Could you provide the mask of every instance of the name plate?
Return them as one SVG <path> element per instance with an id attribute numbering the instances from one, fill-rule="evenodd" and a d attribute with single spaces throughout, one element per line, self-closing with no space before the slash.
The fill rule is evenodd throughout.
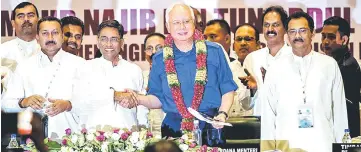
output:
<path id="1" fill-rule="evenodd" d="M 361 152 L 361 143 L 334 143 L 333 146 L 333 152 Z"/>

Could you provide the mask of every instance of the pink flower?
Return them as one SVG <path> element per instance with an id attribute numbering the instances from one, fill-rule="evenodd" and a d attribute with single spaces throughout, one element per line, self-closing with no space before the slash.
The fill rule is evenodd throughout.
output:
<path id="1" fill-rule="evenodd" d="M 126 133 L 129 135 L 133 134 L 132 133 L 132 132 L 128 130 Z"/>
<path id="2" fill-rule="evenodd" d="M 191 143 L 190 143 L 189 147 L 192 148 L 196 147 L 197 144 L 193 142 Z"/>
<path id="3" fill-rule="evenodd" d="M 120 129 L 115 129 L 114 128 L 113 133 L 119 133 Z"/>
<path id="4" fill-rule="evenodd" d="M 218 147 L 213 147 L 212 150 L 212 152 L 218 152 Z"/>
<path id="5" fill-rule="evenodd" d="M 62 145 L 67 145 L 67 140 L 65 139 L 62 140 Z"/>
<path id="6" fill-rule="evenodd" d="M 100 135 L 104 135 L 105 132 L 101 131 L 98 131 Z"/>
<path id="7" fill-rule="evenodd" d="M 69 128 L 65 130 L 65 134 L 67 135 L 71 135 L 71 129 Z"/>
<path id="8" fill-rule="evenodd" d="M 153 136 L 153 134 L 152 133 L 148 131 L 146 137 L 148 138 L 152 138 Z"/>
<path id="9" fill-rule="evenodd" d="M 201 148 L 201 151 L 203 152 L 207 152 L 207 145 L 203 145 Z"/>
<path id="10" fill-rule="evenodd" d="M 98 136 L 97 135 L 96 140 L 97 140 L 101 142 L 105 140 L 105 136 L 102 134 Z M 103 131 L 103 133 L 104 133 L 104 132 Z"/>
<path id="11" fill-rule="evenodd" d="M 181 143 L 184 143 L 184 139 L 179 139 L 180 144 Z"/>
<path id="12" fill-rule="evenodd" d="M 121 139 L 125 141 L 126 140 L 128 139 L 129 135 L 128 133 L 122 133 L 121 135 Z"/>
<path id="13" fill-rule="evenodd" d="M 26 144 L 35 143 L 29 138 L 26 139 Z M 49 139 L 49 141 L 50 141 L 50 140 Z"/>
<path id="14" fill-rule="evenodd" d="M 84 127 L 81 131 L 82 134 L 86 134 L 87 133 L 87 129 L 85 128 Z"/>

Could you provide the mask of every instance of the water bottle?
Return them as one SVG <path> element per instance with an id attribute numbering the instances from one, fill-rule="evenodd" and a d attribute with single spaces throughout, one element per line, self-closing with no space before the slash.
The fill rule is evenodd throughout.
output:
<path id="1" fill-rule="evenodd" d="M 11 134 L 11 139 L 7 147 L 7 149 L 14 149 L 19 147 L 19 145 L 16 139 L 16 134 Z"/>
<path id="2" fill-rule="evenodd" d="M 202 132 L 200 128 L 199 127 L 199 120 L 194 120 L 194 124 L 193 135 L 193 140 L 198 144 L 196 145 L 202 146 Z"/>
<path id="3" fill-rule="evenodd" d="M 27 109 L 23 111 L 18 113 L 18 120 L 17 124 L 18 134 L 23 135 L 30 135 L 32 131 L 32 127 L 31 122 L 33 118 L 33 109 L 29 107 Z"/>
<path id="4" fill-rule="evenodd" d="M 350 134 L 349 129 L 345 129 L 345 133 L 342 139 L 342 142 L 345 143 L 351 143 L 351 138 Z"/>

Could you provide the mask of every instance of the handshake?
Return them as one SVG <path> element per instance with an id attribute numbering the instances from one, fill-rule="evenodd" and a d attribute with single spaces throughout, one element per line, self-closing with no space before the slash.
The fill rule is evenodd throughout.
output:
<path id="1" fill-rule="evenodd" d="M 130 108 L 128 109 L 135 107 L 139 105 L 138 94 L 133 90 L 127 89 L 124 91 L 115 91 L 114 89 L 114 103 L 118 104 L 123 107 L 126 108 Z"/>

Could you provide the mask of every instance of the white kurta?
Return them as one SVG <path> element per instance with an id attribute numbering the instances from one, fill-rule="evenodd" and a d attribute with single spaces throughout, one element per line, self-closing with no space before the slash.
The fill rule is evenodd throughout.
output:
<path id="1" fill-rule="evenodd" d="M 265 79 L 265 83 L 262 90 L 262 101 L 263 105 L 261 127 L 261 140 L 288 140 L 290 148 L 299 148 L 311 152 L 332 152 L 332 143 L 341 141 L 344 134 L 344 129 L 348 128 L 347 112 L 342 78 L 336 61 L 332 58 L 316 52 L 312 52 L 303 58 L 294 55 L 293 53 L 286 56 L 272 65 L 268 71 Z M 305 105 L 302 86 L 305 86 L 306 105 L 312 106 L 313 112 L 314 128 L 299 128 L 298 110 L 301 105 Z"/>
<path id="2" fill-rule="evenodd" d="M 5 76 L 3 80 L 2 81 L 2 85 L 3 83 L 6 88 L 6 85 L 15 69 L 18 64 L 36 53 L 40 50 L 40 46 L 37 43 L 36 39 L 33 40 L 29 42 L 23 40 L 18 37 L 14 39 L 1 44 L 0 59 L 1 57 L 1 73 Z"/>
<path id="3" fill-rule="evenodd" d="M 235 81 L 238 86 L 238 88 L 235 93 L 234 100 L 234 101 L 231 108 L 229 113 L 230 117 L 249 116 L 253 114 L 253 110 L 252 109 L 250 110 L 247 109 L 249 106 L 251 100 L 250 99 L 250 90 L 239 81 Z M 233 60 L 235 61 L 231 62 L 230 66 L 233 76 L 234 77 L 238 79 L 238 77 L 243 77 L 247 76 L 242 65 L 238 60 Z M 245 107 L 242 106 L 245 105 Z"/>
<path id="4" fill-rule="evenodd" d="M 113 88 L 117 91 L 123 91 L 126 89 L 131 89 L 143 94 L 146 92 L 143 88 L 143 76 L 140 67 L 121 58 L 118 65 L 113 67 L 112 63 L 102 57 L 88 61 L 83 73 L 82 79 L 79 83 L 79 87 L 76 92 L 76 100 L 82 103 L 78 110 L 82 123 L 86 125 L 87 128 L 94 128 L 101 129 L 105 126 L 130 129 L 132 126 L 139 125 L 143 125 L 148 126 L 147 116 L 148 114 L 148 109 L 142 105 L 135 108 L 129 109 L 121 107 L 120 105 L 114 104 L 114 92 Z"/>
<path id="5" fill-rule="evenodd" d="M 261 70 L 262 67 L 268 71 L 268 68 L 276 61 L 280 59 L 284 56 L 288 54 L 291 54 L 292 51 L 291 47 L 287 46 L 286 42 L 284 45 L 278 52 L 275 56 L 272 56 L 269 52 L 269 48 L 267 47 L 252 52 L 246 56 L 243 67 L 249 71 L 251 75 L 255 77 L 257 84 L 257 91 L 255 95 L 251 99 L 251 101 L 249 107 L 250 109 L 253 108 L 254 114 L 256 116 L 260 116 L 261 112 L 261 108 L 260 97 L 259 93 L 264 83 Z M 246 107 L 246 104 L 244 104 L 244 107 Z"/>
<path id="6" fill-rule="evenodd" d="M 72 93 L 74 82 L 76 78 L 76 74 L 79 67 L 86 61 L 79 57 L 73 55 L 62 50 L 60 50 L 54 57 L 52 63 L 44 53 L 40 51 L 35 55 L 19 64 L 9 82 L 7 86 L 8 90 L 4 94 L 2 98 L 2 109 L 6 112 L 17 112 L 22 109 L 19 107 L 18 103 L 21 98 L 25 98 L 34 95 L 39 95 L 47 98 L 69 100 L 74 104 L 72 101 Z M 78 116 L 74 116 L 72 112 L 63 112 L 53 117 L 49 117 L 48 122 L 48 136 L 52 138 L 62 137 L 65 133 L 65 129 L 70 128 L 77 131 L 77 122 Z"/>

